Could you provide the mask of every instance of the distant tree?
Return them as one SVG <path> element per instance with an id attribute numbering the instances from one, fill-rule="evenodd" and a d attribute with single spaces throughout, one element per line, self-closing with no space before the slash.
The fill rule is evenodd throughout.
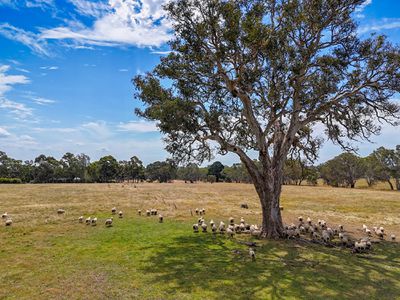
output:
<path id="1" fill-rule="evenodd" d="M 241 183 L 241 182 L 245 183 L 249 183 L 251 182 L 251 178 L 247 171 L 247 169 L 241 163 L 237 163 L 235 164 L 234 164 L 230 167 L 225 166 L 223 171 L 222 173 L 223 177 L 227 180 L 227 179 L 232 182 Z"/>
<path id="2" fill-rule="evenodd" d="M 61 163 L 52 156 L 46 156 L 42 154 L 35 158 L 34 162 L 35 166 L 34 171 L 34 181 L 37 183 L 48 183 L 60 181 L 62 180 L 62 171 L 63 171 Z"/>
<path id="3" fill-rule="evenodd" d="M 129 175 L 129 179 L 136 181 L 143 180 L 144 178 L 144 171 L 145 169 L 142 162 L 138 157 L 134 156 L 132 157 L 131 157 L 129 162 L 128 165 Z"/>
<path id="4" fill-rule="evenodd" d="M 86 181 L 86 171 L 87 167 L 90 163 L 90 157 L 85 154 L 80 154 L 75 156 L 74 154 L 68 152 L 61 158 L 60 162 L 63 168 L 63 175 L 68 182 L 75 182 L 79 177 L 79 181 L 82 182 Z"/>
<path id="5" fill-rule="evenodd" d="M 170 161 L 169 162 L 168 160 L 163 162 L 157 161 L 148 165 L 145 170 L 146 178 L 150 181 L 158 181 L 161 183 L 169 182 L 170 181 L 175 177 L 176 169 L 175 165 Z"/>
<path id="6" fill-rule="evenodd" d="M 188 181 L 192 183 L 197 181 L 201 179 L 201 173 L 199 168 L 197 164 L 193 163 L 190 163 L 184 167 L 179 168 L 177 171 L 177 175 L 178 179 L 184 180 L 186 182 Z"/>
<path id="7" fill-rule="evenodd" d="M 376 177 L 380 180 L 388 182 L 392 190 L 394 189 L 393 184 L 390 182 L 392 177 L 395 181 L 397 190 L 400 190 L 400 145 L 398 145 L 395 150 L 389 149 L 382 147 L 379 148 L 371 154 L 378 163 L 376 174 Z"/>
<path id="8" fill-rule="evenodd" d="M 299 152 L 311 160 L 316 158 L 321 139 L 313 135 L 313 128 L 324 126 L 327 137 L 347 150 L 352 148 L 347 140 L 368 139 L 370 135 L 379 133 L 379 121 L 394 124 L 398 119 L 399 106 L 390 100 L 400 89 L 400 50 L 383 36 L 374 36 L 362 40 L 357 33 L 357 24 L 352 18 L 364 0 L 323 1 L 307 0 L 288 1 L 266 0 L 172 0 L 165 6 L 176 36 L 170 43 L 171 51 L 152 72 L 134 78 L 138 98 L 144 102 L 144 109 L 135 111 L 141 116 L 151 120 L 157 120 L 160 131 L 166 135 L 167 149 L 177 161 L 209 161 L 216 149 L 220 154 L 235 153 L 247 168 L 259 197 L 263 214 L 262 235 L 271 238 L 283 236 L 283 226 L 279 203 L 283 179 L 284 162 L 290 153 Z M 259 168 L 250 157 L 250 152 L 258 154 Z"/>
<path id="9" fill-rule="evenodd" d="M 214 175 L 216 179 L 216 182 L 220 182 L 223 177 L 222 171 L 224 170 L 224 166 L 221 162 L 217 161 L 215 162 L 209 166 L 208 167 L 208 175 Z"/>
<path id="10" fill-rule="evenodd" d="M 116 180 L 119 170 L 119 166 L 118 162 L 113 156 L 109 155 L 108 156 L 102 157 L 98 162 L 98 170 L 99 180 L 102 182 L 110 182 Z"/>

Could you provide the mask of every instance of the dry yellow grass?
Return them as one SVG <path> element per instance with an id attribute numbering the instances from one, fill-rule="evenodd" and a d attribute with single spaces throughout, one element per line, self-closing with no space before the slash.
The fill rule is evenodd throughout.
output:
<path id="1" fill-rule="evenodd" d="M 149 299 L 222 299 L 228 295 L 233 299 L 253 298 L 258 299 L 346 299 L 355 298 L 392 299 L 400 293 L 400 263 L 397 243 L 385 243 L 377 247 L 369 260 L 357 258 L 344 250 L 311 245 L 307 247 L 290 241 L 266 242 L 257 250 L 257 260 L 253 264 L 247 259 L 245 246 L 235 243 L 236 239 L 247 239 L 244 235 L 233 240 L 220 236 L 214 237 L 210 234 L 193 234 L 190 226 L 196 219 L 189 211 L 204 207 L 207 211 L 206 218 L 216 221 L 243 217 L 250 223 L 260 223 L 261 217 L 257 196 L 252 185 L 242 184 L 188 184 L 178 182 L 171 184 L 144 183 L 140 184 L 0 185 L 0 213 L 7 211 L 14 221 L 12 228 L 0 226 L 0 299 Z M 296 222 L 298 215 L 315 219 L 323 218 L 333 225 L 342 224 L 356 235 L 360 235 L 362 223 L 371 226 L 383 225 L 388 232 L 400 236 L 400 192 L 357 189 L 285 186 L 282 195 L 283 215 L 286 223 Z M 157 208 L 165 217 L 165 224 L 160 224 L 153 218 L 137 217 L 137 209 L 143 210 Z M 114 228 L 105 228 L 103 223 L 114 206 L 124 211 L 124 220 L 116 219 Z M 99 217 L 99 225 L 95 228 L 77 223 L 79 215 Z M 66 209 L 66 215 L 58 216 L 56 212 L 58 208 Z M 248 203 L 250 210 L 239 209 L 242 202 Z M 238 250 L 243 254 L 232 254 Z"/>

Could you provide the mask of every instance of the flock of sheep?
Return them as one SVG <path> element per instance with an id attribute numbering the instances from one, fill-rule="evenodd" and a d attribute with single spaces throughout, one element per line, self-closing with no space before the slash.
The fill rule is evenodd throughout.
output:
<path id="1" fill-rule="evenodd" d="M 343 225 L 339 225 L 337 228 L 329 227 L 325 220 L 319 220 L 315 223 L 308 217 L 306 221 L 300 215 L 297 226 L 293 223 L 284 227 L 284 235 L 286 239 L 305 238 L 309 237 L 314 242 L 322 243 L 328 245 L 333 245 L 336 239 L 339 245 L 351 248 L 353 253 L 360 253 L 371 249 L 373 235 L 383 241 L 386 234 L 384 227 L 373 227 L 371 231 L 365 224 L 361 229 L 365 236 L 359 239 L 353 239 L 348 232 L 346 232 Z M 195 234 L 201 230 L 205 234 L 210 227 L 213 234 L 226 234 L 230 237 L 234 237 L 235 234 L 247 234 L 259 238 L 262 231 L 262 227 L 255 224 L 248 224 L 242 216 L 239 224 L 236 224 L 234 217 L 229 217 L 228 226 L 222 221 L 218 225 L 211 219 L 208 225 L 203 216 L 205 213 L 205 209 L 195 209 L 196 215 L 200 216 L 195 224 L 191 225 Z M 249 255 L 255 260 L 255 253 L 253 248 L 249 248 Z M 396 236 L 391 234 L 390 239 L 395 242 Z"/>
<path id="2" fill-rule="evenodd" d="M 339 245 L 352 248 L 352 252 L 359 253 L 371 249 L 372 243 L 372 238 L 375 236 L 381 240 L 385 240 L 386 233 L 384 227 L 375 227 L 369 228 L 364 224 L 362 227 L 362 231 L 365 236 L 359 239 L 352 238 L 349 233 L 345 231 L 344 226 L 340 225 L 336 228 L 328 226 L 326 220 L 319 220 L 314 223 L 309 216 L 305 221 L 300 215 L 297 225 L 293 223 L 289 225 L 285 225 L 284 231 L 284 235 L 287 239 L 304 238 L 309 238 L 313 241 L 330 245 L 337 241 Z M 200 209 L 196 208 L 195 212 L 198 217 L 197 223 L 192 225 L 192 229 L 196 234 L 200 231 L 206 233 L 210 227 L 212 233 L 226 234 L 231 238 L 238 234 L 249 234 L 254 237 L 259 238 L 262 232 L 262 227 L 255 224 L 249 224 L 241 216 L 239 224 L 236 224 L 234 217 L 229 217 L 228 226 L 221 220 L 218 225 L 211 219 L 208 225 L 204 218 L 206 211 L 204 208 Z M 77 221 L 87 225 L 96 226 L 98 221 L 97 217 L 88 217 L 80 216 Z M 164 219 L 162 214 L 158 213 L 157 209 L 145 210 L 145 216 L 158 216 L 159 223 L 163 223 Z M 14 222 L 7 212 L 2 215 L 5 226 L 11 226 Z M 107 228 L 113 226 L 113 216 L 106 219 L 104 223 Z M 253 248 L 249 248 L 249 254 L 252 259 L 255 259 L 255 252 Z M 65 209 L 58 209 L 56 214 L 61 215 L 65 214 Z M 117 214 L 117 208 L 113 207 L 111 211 L 112 216 Z M 123 219 L 123 211 L 118 211 L 118 217 Z M 389 238 L 395 242 L 396 236 L 392 233 Z M 138 210 L 138 215 L 142 216 L 142 211 Z"/>

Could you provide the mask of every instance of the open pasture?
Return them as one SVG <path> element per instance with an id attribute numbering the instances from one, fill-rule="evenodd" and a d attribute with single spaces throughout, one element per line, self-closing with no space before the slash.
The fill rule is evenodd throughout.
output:
<path id="1" fill-rule="evenodd" d="M 198 219 L 194 214 L 195 208 L 205 208 L 207 223 L 211 218 L 217 223 L 232 216 L 238 220 L 243 217 L 250 223 L 261 223 L 261 213 L 257 197 L 252 185 L 240 184 L 187 184 L 179 182 L 171 184 L 135 184 L 13 185 L 0 185 L 0 213 L 7 211 L 14 221 L 11 227 L 0 226 L 0 299 L 219 299 L 228 297 L 234 299 L 395 299 L 400 297 L 400 244 L 387 241 L 374 245 L 371 254 L 359 255 L 351 254 L 349 249 L 332 248 L 294 241 L 257 241 L 256 260 L 252 261 L 248 255 L 248 247 L 238 242 L 254 239 L 247 235 L 237 235 L 232 239 L 210 233 L 193 233 L 191 226 Z M 400 196 L 399 192 L 338 188 L 285 186 L 282 195 L 283 216 L 286 223 L 296 222 L 298 215 L 315 220 L 323 217 L 332 227 L 342 223 L 353 236 L 362 236 L 361 226 L 384 226 L 387 233 L 400 237 Z M 158 223 L 157 217 L 137 216 L 137 210 L 156 208 L 164 215 L 164 223 Z M 124 219 L 114 218 L 114 227 L 104 227 L 104 220 L 109 217 L 113 206 L 124 212 Z M 77 218 L 81 216 L 96 216 L 99 220 L 96 227 L 79 224 Z M 66 209 L 65 215 L 56 215 L 59 208 Z M 249 206 L 248 211 L 239 207 L 245 201 Z"/>

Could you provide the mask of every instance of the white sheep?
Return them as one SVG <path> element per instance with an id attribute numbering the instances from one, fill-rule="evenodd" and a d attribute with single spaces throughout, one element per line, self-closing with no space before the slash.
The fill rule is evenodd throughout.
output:
<path id="1" fill-rule="evenodd" d="M 210 220 L 210 226 L 212 227 L 214 225 L 214 221 L 212 220 Z"/>
<path id="2" fill-rule="evenodd" d="M 312 223 L 312 221 L 310 217 L 307 218 L 307 222 L 310 226 Z"/>
<path id="3" fill-rule="evenodd" d="M 222 235 L 225 231 L 225 224 L 222 220 L 219 225 L 219 230 Z"/>
<path id="4" fill-rule="evenodd" d="M 97 217 L 94 217 L 91 221 L 91 225 L 94 226 L 98 225 L 97 224 Z"/>
<path id="5" fill-rule="evenodd" d="M 362 226 L 363 231 L 364 231 L 369 228 L 364 224 Z"/>
<path id="6" fill-rule="evenodd" d="M 339 231 L 342 232 L 344 231 L 344 226 L 343 225 L 339 225 Z"/>
<path id="7" fill-rule="evenodd" d="M 12 219 L 11 220 L 10 218 L 5 221 L 5 226 L 11 226 L 13 222 Z"/>
<path id="8" fill-rule="evenodd" d="M 303 218 L 304 217 L 300 216 L 299 215 L 298 220 L 300 223 L 303 223 Z"/>
<path id="9" fill-rule="evenodd" d="M 243 223 L 244 225 L 245 221 L 243 217 L 241 217 L 240 221 L 241 225 Z"/>
<path id="10" fill-rule="evenodd" d="M 91 223 L 91 217 L 87 217 L 89 218 L 86 218 L 85 222 L 87 226 L 88 225 Z"/>
<path id="11" fill-rule="evenodd" d="M 255 252 L 253 248 L 249 248 L 249 255 L 252 260 L 255 260 L 256 257 Z"/>
<path id="12" fill-rule="evenodd" d="M 149 216 L 151 215 L 151 211 L 150 210 L 146 210 L 146 215 Z"/>
<path id="13" fill-rule="evenodd" d="M 207 232 L 207 224 L 204 222 L 203 221 L 201 225 L 202 231 L 203 232 L 205 232 L 203 233 Z"/>
<path id="14" fill-rule="evenodd" d="M 202 213 L 204 216 L 206 212 L 205 208 L 202 208 Z"/>
<path id="15" fill-rule="evenodd" d="M 194 232 L 197 233 L 199 232 L 198 224 L 193 224 L 192 229 L 193 227 Z"/>
<path id="16" fill-rule="evenodd" d="M 229 223 L 232 224 L 234 224 L 234 218 L 232 217 L 229 218 Z"/>
<path id="17" fill-rule="evenodd" d="M 369 236 L 371 236 L 372 235 L 371 230 L 367 228 L 366 230 L 365 228 L 365 233 Z"/>
<path id="18" fill-rule="evenodd" d="M 244 223 L 240 223 L 239 227 L 240 231 L 244 232 L 246 228 Z"/>
<path id="19" fill-rule="evenodd" d="M 228 236 L 233 237 L 235 233 L 234 230 L 232 230 L 229 226 L 226 231 L 228 235 Z"/>
<path id="20" fill-rule="evenodd" d="M 391 234 L 391 240 L 394 241 L 396 240 L 396 236 L 393 234 Z"/>
<path id="21" fill-rule="evenodd" d="M 196 215 L 199 215 L 199 209 L 197 207 L 195 210 Z"/>
<path id="22" fill-rule="evenodd" d="M 3 215 L 2 213 L 2 219 L 6 219 L 8 217 L 8 213 L 6 211 Z"/>
<path id="23" fill-rule="evenodd" d="M 115 208 L 114 206 L 111 210 L 112 214 L 115 215 L 117 210 L 116 206 Z"/>
<path id="24" fill-rule="evenodd" d="M 215 233 L 217 232 L 217 226 L 213 223 L 211 226 L 212 232 Z"/>
<path id="25" fill-rule="evenodd" d="M 327 230 L 323 230 L 322 233 L 322 238 L 325 243 L 326 243 L 330 242 L 331 238 L 331 237 L 328 231 Z"/>
<path id="26" fill-rule="evenodd" d="M 83 223 L 83 221 L 84 217 L 82 216 L 81 215 L 78 219 L 79 223 Z"/>
<path id="27" fill-rule="evenodd" d="M 119 211 L 118 216 L 119 214 L 119 218 L 123 218 L 123 212 L 121 211 Z"/>
<path id="28" fill-rule="evenodd" d="M 198 224 L 200 225 L 204 222 L 204 218 L 202 217 L 201 216 L 198 220 Z"/>
<path id="29" fill-rule="evenodd" d="M 112 227 L 113 222 L 113 218 L 112 217 L 110 218 L 105 220 L 105 223 L 106 227 Z"/>
<path id="30" fill-rule="evenodd" d="M 163 223 L 163 215 L 161 214 L 159 214 L 159 223 Z"/>
<path id="31" fill-rule="evenodd" d="M 60 214 L 65 214 L 65 210 L 63 209 L 58 209 L 57 212 L 57 214 L 62 215 Z"/>
<path id="32" fill-rule="evenodd" d="M 138 215 L 141 216 L 141 212 L 142 214 L 141 210 L 138 210 Z"/>

